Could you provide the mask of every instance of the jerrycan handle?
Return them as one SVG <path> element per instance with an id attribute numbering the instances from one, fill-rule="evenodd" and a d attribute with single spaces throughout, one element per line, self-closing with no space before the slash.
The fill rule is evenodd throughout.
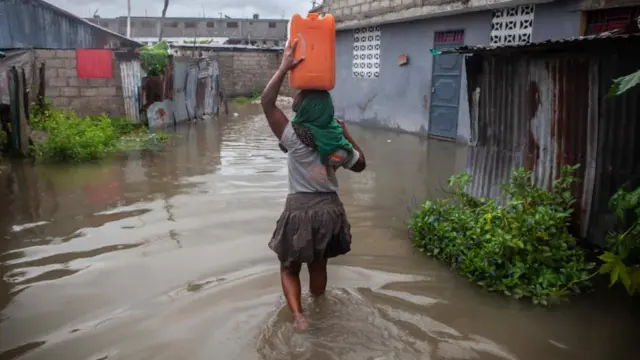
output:
<path id="1" fill-rule="evenodd" d="M 319 18 L 319 14 L 317 13 L 308 13 L 307 18 L 311 20 L 317 20 Z"/>

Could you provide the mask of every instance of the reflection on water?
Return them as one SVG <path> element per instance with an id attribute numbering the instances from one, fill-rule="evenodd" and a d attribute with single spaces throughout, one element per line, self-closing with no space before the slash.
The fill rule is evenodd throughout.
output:
<path id="1" fill-rule="evenodd" d="M 219 359 L 311 359 L 463 359 L 580 360 L 632 359 L 638 309 L 625 297 L 617 300 L 606 294 L 579 299 L 549 311 L 481 291 L 436 263 L 411 250 L 405 224 L 411 199 L 437 198 L 451 175 L 465 168 L 466 147 L 387 132 L 350 127 L 354 136 L 366 151 L 370 168 L 362 174 L 340 172 L 341 194 L 353 226 L 354 246 L 350 255 L 332 260 L 329 270 L 331 288 L 323 299 L 304 298 L 311 325 L 309 332 L 295 332 L 281 295 L 276 258 L 266 246 L 287 192 L 285 157 L 257 108 L 249 108 L 232 118 L 180 127 L 167 150 L 160 152 L 134 152 L 99 163 L 76 166 L 35 166 L 27 162 L 12 162 L 10 172 L 0 176 L 0 238 L 0 359 Z"/>

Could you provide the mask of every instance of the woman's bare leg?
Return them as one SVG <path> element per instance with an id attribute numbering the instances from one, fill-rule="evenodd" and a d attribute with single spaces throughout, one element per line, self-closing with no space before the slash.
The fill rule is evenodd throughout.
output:
<path id="1" fill-rule="evenodd" d="M 295 324 L 298 327 L 303 329 L 307 327 L 306 322 L 302 315 L 301 292 L 301 287 L 299 274 L 301 268 L 301 264 L 292 264 L 287 267 L 281 264 L 281 282 L 283 291 L 289 308 L 293 315 Z"/>
<path id="2" fill-rule="evenodd" d="M 312 295 L 317 297 L 323 295 L 325 292 L 327 284 L 327 259 L 323 259 L 321 260 L 317 260 L 312 263 L 308 264 L 308 268 L 310 279 L 310 286 L 309 288 Z"/>

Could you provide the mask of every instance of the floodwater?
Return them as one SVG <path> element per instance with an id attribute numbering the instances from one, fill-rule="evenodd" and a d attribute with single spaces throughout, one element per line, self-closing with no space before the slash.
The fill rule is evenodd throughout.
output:
<path id="1" fill-rule="evenodd" d="M 454 144 L 351 126 L 352 133 L 366 152 L 369 168 L 361 174 L 341 172 L 341 195 L 353 226 L 353 252 L 329 262 L 330 288 L 325 298 L 314 303 L 306 294 L 304 302 L 311 325 L 310 331 L 296 332 L 290 325 L 291 318 L 281 296 L 277 262 L 267 244 L 287 191 L 285 159 L 258 108 L 250 107 L 227 119 L 181 126 L 167 151 L 131 153 L 97 164 L 74 166 L 35 166 L 22 162 L 12 163 L 10 172 L 0 176 L 0 359 L 92 360 L 137 359 L 303 360 L 482 359 L 560 360 L 633 359 L 639 309 L 624 296 L 592 295 L 549 310 L 482 291 L 437 263 L 411 250 L 405 223 L 413 196 L 420 200 L 436 197 L 450 175 L 464 169 L 466 148 Z"/>

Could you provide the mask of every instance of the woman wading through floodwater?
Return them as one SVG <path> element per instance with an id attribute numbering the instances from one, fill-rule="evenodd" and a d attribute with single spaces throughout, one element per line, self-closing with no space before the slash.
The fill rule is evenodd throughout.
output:
<path id="1" fill-rule="evenodd" d="M 269 246 L 276 253 L 281 264 L 281 283 L 288 306 L 294 317 L 295 326 L 303 329 L 309 327 L 302 314 L 300 272 L 303 263 L 307 264 L 310 277 L 310 293 L 316 297 L 324 294 L 327 282 L 327 259 L 349 252 L 351 243 L 350 226 L 343 206 L 337 194 L 338 184 L 335 172 L 340 166 L 358 173 L 366 168 L 364 153 L 351 137 L 342 121 L 335 121 L 333 103 L 327 91 L 300 91 L 294 100 L 293 109 L 296 114 L 291 123 L 276 105 L 277 96 L 287 72 L 295 67 L 303 59 L 295 60 L 293 52 L 297 44 L 297 40 L 285 50 L 281 65 L 261 95 L 261 104 L 271 129 L 280 142 L 281 149 L 287 153 L 289 191 L 284 210 L 278 221 Z"/>

